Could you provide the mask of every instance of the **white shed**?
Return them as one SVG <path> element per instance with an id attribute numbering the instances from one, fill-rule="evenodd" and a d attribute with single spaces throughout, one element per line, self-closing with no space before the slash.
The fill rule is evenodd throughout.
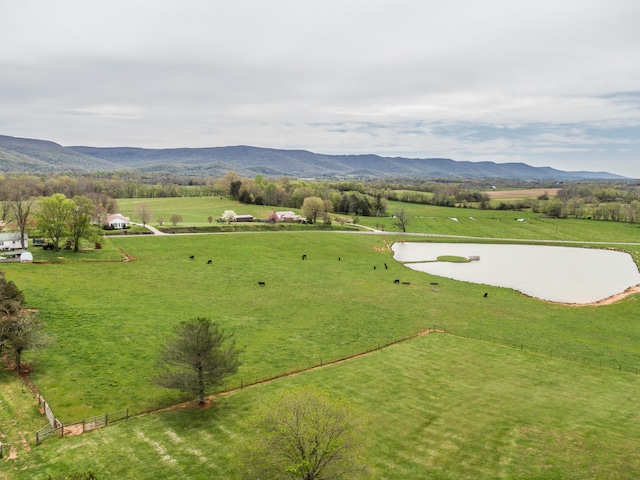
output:
<path id="1" fill-rule="evenodd" d="M 33 260 L 33 256 L 31 252 L 25 251 L 20 256 L 20 262 L 32 262 Z"/>
<path id="2" fill-rule="evenodd" d="M 6 251 L 7 250 L 15 250 L 23 248 L 20 233 L 17 232 L 13 233 L 0 233 L 0 250 Z M 28 244 L 28 238 L 26 234 L 23 237 L 25 249 Z"/>

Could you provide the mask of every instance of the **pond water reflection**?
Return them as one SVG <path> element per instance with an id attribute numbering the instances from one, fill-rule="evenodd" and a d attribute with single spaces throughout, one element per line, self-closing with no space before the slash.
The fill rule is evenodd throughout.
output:
<path id="1" fill-rule="evenodd" d="M 547 246 L 441 243 L 397 242 L 393 245 L 394 259 L 401 262 L 418 262 L 405 265 L 415 270 L 463 281 L 515 289 L 527 295 L 556 302 L 581 304 L 595 302 L 622 292 L 631 287 L 640 283 L 640 274 L 631 256 L 627 253 L 600 249 Z M 437 257 L 447 255 L 466 257 L 478 256 L 481 260 L 465 263 L 436 262 Z"/>

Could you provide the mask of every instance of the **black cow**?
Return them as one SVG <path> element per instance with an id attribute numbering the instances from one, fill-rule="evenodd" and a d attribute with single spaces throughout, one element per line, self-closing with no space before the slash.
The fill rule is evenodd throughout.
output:
<path id="1" fill-rule="evenodd" d="M 386 263 L 384 263 L 385 270 L 386 269 L 388 269 L 388 267 Z"/>
<path id="2" fill-rule="evenodd" d="M 305 254 L 302 255 L 302 260 L 306 260 L 307 255 Z"/>
<path id="3" fill-rule="evenodd" d="M 399 284 L 400 282 L 399 278 L 398 280 L 397 278 L 395 281 L 394 279 L 394 284 Z"/>
<path id="4" fill-rule="evenodd" d="M 192 255 L 188 258 L 193 259 L 195 258 L 194 255 Z"/>
<path id="5" fill-rule="evenodd" d="M 484 298 L 487 298 L 488 296 L 488 292 L 485 292 L 484 294 Z"/>
<path id="6" fill-rule="evenodd" d="M 258 284 L 259 286 L 263 287 L 265 286 L 265 282 L 261 281 L 259 281 Z"/>
<path id="7" fill-rule="evenodd" d="M 207 262 L 207 264 L 212 264 L 212 260 L 210 258 Z"/>

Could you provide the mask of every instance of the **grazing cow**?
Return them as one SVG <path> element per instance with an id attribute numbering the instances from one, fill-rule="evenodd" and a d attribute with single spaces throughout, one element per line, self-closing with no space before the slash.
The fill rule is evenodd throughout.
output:
<path id="1" fill-rule="evenodd" d="M 487 298 L 488 296 L 488 292 L 485 292 L 484 294 L 484 298 Z"/>
<path id="2" fill-rule="evenodd" d="M 210 258 L 207 263 L 208 264 L 212 264 L 212 260 Z"/>
<path id="3" fill-rule="evenodd" d="M 341 257 L 338 257 L 338 260 L 341 261 Z"/>
<path id="4" fill-rule="evenodd" d="M 195 258 L 194 255 L 192 255 L 188 258 L 193 259 Z"/>
<path id="5" fill-rule="evenodd" d="M 261 281 L 259 281 L 258 284 L 259 286 L 263 287 L 265 286 L 265 282 Z"/>
<path id="6" fill-rule="evenodd" d="M 385 270 L 386 269 L 388 269 L 388 267 L 386 263 L 384 263 Z"/>
<path id="7" fill-rule="evenodd" d="M 399 284 L 400 282 L 399 278 L 398 280 L 397 278 L 395 281 L 394 279 L 394 284 Z"/>
<path id="8" fill-rule="evenodd" d="M 373 269 L 376 270 L 377 267 L 374 265 Z"/>
<path id="9" fill-rule="evenodd" d="M 302 260 L 306 260 L 307 255 L 305 254 L 302 255 Z"/>
<path id="10" fill-rule="evenodd" d="M 436 282 L 431 282 L 431 285 L 437 285 L 440 283 Z"/>

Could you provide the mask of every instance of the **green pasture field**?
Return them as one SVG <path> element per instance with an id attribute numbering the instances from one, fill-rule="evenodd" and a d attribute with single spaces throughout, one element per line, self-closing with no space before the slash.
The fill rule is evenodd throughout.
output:
<path id="1" fill-rule="evenodd" d="M 275 210 L 280 211 L 293 210 L 289 208 L 269 206 L 245 205 L 230 197 L 181 197 L 138 199 L 117 199 L 118 205 L 122 214 L 131 218 L 135 222 L 139 221 L 135 213 L 137 203 L 147 203 L 153 215 L 152 225 L 157 226 L 157 218 L 163 218 L 165 226 L 171 226 L 170 219 L 173 214 L 181 215 L 184 220 L 177 225 L 201 226 L 210 225 L 207 217 L 212 217 L 214 225 L 216 219 L 221 217 L 225 210 L 232 210 L 237 214 L 249 214 L 257 218 L 265 218 Z"/>
<path id="2" fill-rule="evenodd" d="M 263 399 L 294 386 L 315 385 L 352 402 L 367 419 L 369 478 L 393 480 L 420 479 L 594 479 L 599 478 L 636 479 L 640 473 L 640 378 L 635 375 L 597 368 L 484 342 L 440 334 L 429 334 L 352 360 L 246 389 L 216 399 L 209 409 L 187 408 L 137 417 L 80 436 L 50 439 L 29 451 L 20 447 L 15 460 L 3 462 L 0 479 L 36 479 L 71 471 L 93 471 L 105 479 L 237 479 L 235 465 L 242 462 L 234 456 L 246 433 L 245 420 Z"/>
<path id="3" fill-rule="evenodd" d="M 388 201 L 387 213 L 392 216 L 398 208 L 403 208 L 413 216 L 407 227 L 407 233 L 419 233 L 435 235 L 444 235 L 490 239 L 505 239 L 535 241 L 547 240 L 552 241 L 587 242 L 617 242 L 636 243 L 640 242 L 640 225 L 618 222 L 571 219 L 548 218 L 532 212 L 504 211 L 486 210 L 411 204 Z M 358 217 L 358 224 L 388 232 L 401 232 L 394 224 L 396 219 L 390 217 Z"/>
<path id="4" fill-rule="evenodd" d="M 638 473 L 637 373 L 640 368 L 640 327 L 638 323 L 638 294 L 612 305 L 574 307 L 552 304 L 526 297 L 513 290 L 454 281 L 410 270 L 394 261 L 389 246 L 395 241 L 441 239 L 398 235 L 311 231 L 152 236 L 126 236 L 104 239 L 104 249 L 80 253 L 35 251 L 34 264 L 4 264 L 1 269 L 24 291 L 29 306 L 38 310 L 54 342 L 44 350 L 26 353 L 25 358 L 34 368 L 32 379 L 64 423 L 128 408 L 131 413 L 152 412 L 188 398 L 153 386 L 154 365 L 161 342 L 180 320 L 206 315 L 235 333 L 239 345 L 246 346 L 243 366 L 223 389 L 237 387 L 370 350 L 436 325 L 461 337 L 430 335 L 343 364 L 254 387 L 216 401 L 212 410 L 155 413 L 76 438 L 50 439 L 34 449 L 35 429 L 23 454 L 11 466 L 40 474 L 60 472 L 66 466 L 98 465 L 111 478 L 123 478 L 121 469 L 131 468 L 137 478 L 159 478 L 159 469 L 170 468 L 174 478 L 225 478 L 238 427 L 259 397 L 297 382 L 324 385 L 349 398 L 373 416 L 373 478 L 598 478 L 608 468 L 624 479 L 627 471 Z M 637 227 L 618 223 L 543 219 L 532 215 L 411 205 L 424 218 L 436 217 L 429 234 L 542 240 L 555 229 L 556 239 L 580 245 L 595 241 L 631 252 L 638 263 L 640 247 Z M 21 400 L 9 377 L 4 376 L 0 417 L 0 434 L 8 435 L 3 425 L 14 416 L 4 405 Z M 25 432 L 35 424 L 32 403 L 25 407 Z M 7 443 L 21 442 L 19 433 L 11 430 Z M 506 392 L 511 383 L 517 385 L 519 394 Z M 389 414 L 398 427 L 382 421 Z M 477 219 L 463 221 L 462 211 Z M 382 221 L 360 217 L 359 223 Z M 574 402 L 588 402 L 574 411 Z M 396 278 L 410 284 L 393 284 Z"/>

